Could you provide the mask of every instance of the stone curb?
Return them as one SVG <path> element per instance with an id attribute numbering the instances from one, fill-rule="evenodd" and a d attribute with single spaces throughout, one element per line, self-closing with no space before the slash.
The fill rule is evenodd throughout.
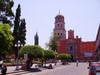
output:
<path id="1" fill-rule="evenodd" d="M 9 74 L 21 72 L 28 72 L 24 70 L 20 70 L 18 71 L 7 72 L 6 74 Z M 55 66 L 54 64 L 53 69 L 59 67 L 64 66 L 60 64 Z M 43 68 L 39 67 L 39 69 L 43 71 L 43 70 L 47 70 L 47 68 Z"/>

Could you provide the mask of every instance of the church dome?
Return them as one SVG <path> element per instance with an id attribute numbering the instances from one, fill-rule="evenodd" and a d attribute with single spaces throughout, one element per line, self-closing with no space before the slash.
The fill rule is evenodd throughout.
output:
<path id="1" fill-rule="evenodd" d="M 59 22 L 64 23 L 64 17 L 61 13 L 60 15 L 60 11 L 57 16 L 55 18 L 55 23 Z"/>
<path id="2" fill-rule="evenodd" d="M 56 17 L 63 17 L 64 19 L 64 17 L 61 13 L 60 15 L 60 11 Z"/>

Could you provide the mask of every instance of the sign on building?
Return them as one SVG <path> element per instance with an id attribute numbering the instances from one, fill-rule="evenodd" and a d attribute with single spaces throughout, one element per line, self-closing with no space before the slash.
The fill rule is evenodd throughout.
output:
<path id="1" fill-rule="evenodd" d="M 85 52 L 84 55 L 84 57 L 92 57 L 93 56 L 93 52 Z"/>

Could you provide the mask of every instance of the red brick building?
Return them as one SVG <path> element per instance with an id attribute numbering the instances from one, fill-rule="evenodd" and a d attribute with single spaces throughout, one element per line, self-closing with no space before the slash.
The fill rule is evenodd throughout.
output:
<path id="1" fill-rule="evenodd" d="M 72 56 L 72 60 L 77 60 L 75 59 L 83 60 L 87 60 L 85 61 L 95 59 L 94 57 L 95 49 L 95 41 L 89 41 L 83 42 L 81 37 L 80 39 L 78 36 L 74 37 L 74 30 L 69 30 L 68 33 L 68 38 L 66 38 L 66 31 L 65 27 L 64 16 L 59 13 L 55 18 L 55 26 L 53 30 L 57 35 L 58 37 L 59 46 L 58 47 L 58 51 L 59 55 L 61 53 L 68 53 Z"/>

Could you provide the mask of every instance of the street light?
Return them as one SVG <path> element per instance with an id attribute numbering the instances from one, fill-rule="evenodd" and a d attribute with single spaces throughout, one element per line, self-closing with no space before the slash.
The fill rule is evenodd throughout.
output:
<path id="1" fill-rule="evenodd" d="M 15 45 L 15 47 L 18 47 L 17 56 L 17 62 L 16 69 L 14 70 L 19 70 L 18 62 L 19 54 L 18 56 L 19 48 L 21 45 L 20 41 L 18 39 L 18 41 Z"/>
<path id="2" fill-rule="evenodd" d="M 56 62 L 57 58 L 57 53 L 55 49 L 55 56 L 56 54 L 55 61 L 55 66 L 56 64 L 57 60 Z"/>

